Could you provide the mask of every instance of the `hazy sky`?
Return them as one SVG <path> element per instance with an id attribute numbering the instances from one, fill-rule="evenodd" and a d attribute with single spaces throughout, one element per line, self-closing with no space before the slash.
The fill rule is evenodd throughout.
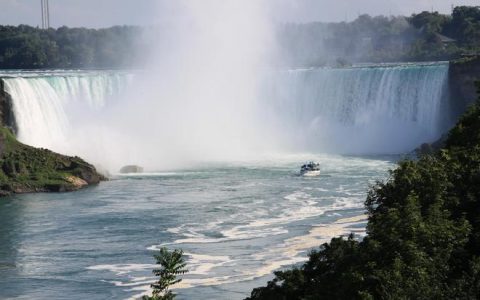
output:
<path id="1" fill-rule="evenodd" d="M 270 12 L 276 20 L 305 22 L 310 21 L 337 21 L 352 20 L 360 14 L 367 13 L 373 15 L 409 15 L 414 12 L 420 12 L 424 10 L 437 10 L 444 13 L 450 12 L 452 5 L 480 5 L 480 0 L 264 0 L 270 2 Z M 88 27 L 108 27 L 114 25 L 150 25 L 159 23 L 166 19 L 176 17 L 176 13 L 171 4 L 178 0 L 50 0 L 51 24 L 54 28 L 64 25 L 71 27 L 83 26 Z M 40 0 L 0 0 L 0 24 L 18 25 L 19 24 L 40 25 L 41 21 L 40 8 Z"/>

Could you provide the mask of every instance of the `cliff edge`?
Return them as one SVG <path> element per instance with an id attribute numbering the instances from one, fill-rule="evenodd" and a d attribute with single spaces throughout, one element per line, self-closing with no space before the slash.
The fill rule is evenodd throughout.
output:
<path id="1" fill-rule="evenodd" d="M 455 121 L 466 111 L 468 107 L 474 103 L 477 97 L 477 93 L 475 85 L 476 81 L 480 80 L 480 56 L 471 56 L 456 60 L 450 62 L 449 75 L 449 82 L 452 116 Z"/>

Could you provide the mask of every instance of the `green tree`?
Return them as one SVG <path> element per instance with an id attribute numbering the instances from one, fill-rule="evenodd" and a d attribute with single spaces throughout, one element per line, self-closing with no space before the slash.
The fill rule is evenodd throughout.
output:
<path id="1" fill-rule="evenodd" d="M 426 33 L 437 33 L 441 32 L 446 23 L 450 21 L 451 17 L 446 15 L 440 14 L 437 12 L 429 12 L 425 11 L 419 14 L 413 14 L 410 18 L 410 23 L 417 28 L 425 30 Z"/>
<path id="2" fill-rule="evenodd" d="M 460 6 L 455 8 L 452 14 L 452 21 L 450 25 L 446 29 L 450 35 L 455 36 L 457 40 L 465 46 L 476 47 L 480 47 L 480 6 L 471 6 L 473 7 L 465 6 Z"/>
<path id="3" fill-rule="evenodd" d="M 127 26 L 118 26 L 102 29 L 70 28 L 63 26 L 57 29 L 40 29 L 25 25 L 17 26 L 0 26 L 0 69 L 6 69 L 27 68 L 31 69 L 46 68 L 123 68 L 135 66 L 139 68 L 137 50 L 144 56 L 146 49 L 153 48 L 146 41 L 155 39 L 144 39 L 145 30 L 141 27 Z"/>
<path id="4" fill-rule="evenodd" d="M 173 285 L 182 281 L 182 279 L 176 277 L 178 276 L 187 273 L 186 264 L 183 257 L 183 251 L 178 249 L 170 251 L 165 247 L 162 247 L 159 251 L 159 253 L 154 256 L 156 260 L 156 264 L 160 265 L 160 269 L 154 269 L 153 272 L 155 276 L 159 277 L 157 281 L 150 286 L 153 288 L 152 296 L 144 296 L 143 300 L 171 300 L 175 298 L 175 296 L 169 288 Z"/>

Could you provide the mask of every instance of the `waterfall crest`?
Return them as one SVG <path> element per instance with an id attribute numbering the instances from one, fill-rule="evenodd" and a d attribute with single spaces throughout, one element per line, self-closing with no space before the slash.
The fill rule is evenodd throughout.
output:
<path id="1" fill-rule="evenodd" d="M 383 65 L 333 69 L 325 68 L 319 69 L 283 71 L 268 78 L 264 90 L 267 105 L 263 109 L 271 113 L 266 117 L 273 123 L 272 127 L 286 134 L 286 142 L 315 150 L 349 153 L 396 153 L 410 150 L 424 142 L 432 141 L 439 137 L 450 124 L 448 98 L 448 63 Z"/>

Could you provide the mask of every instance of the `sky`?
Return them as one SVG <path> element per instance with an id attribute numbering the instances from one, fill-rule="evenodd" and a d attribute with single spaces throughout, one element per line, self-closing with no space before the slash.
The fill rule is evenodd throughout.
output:
<path id="1" fill-rule="evenodd" d="M 325 22 L 338 21 L 351 21 L 361 14 L 367 13 L 371 15 L 410 15 L 416 12 L 436 10 L 445 13 L 450 13 L 452 5 L 480 5 L 480 0 L 331 0 L 253 0 L 257 1 L 267 1 L 271 15 L 275 21 L 286 22 L 300 22 L 321 21 Z M 50 0 L 50 22 L 52 27 L 59 27 L 65 25 L 71 27 L 89 27 L 94 28 L 109 27 L 115 25 L 154 25 L 175 17 L 177 12 L 173 9 L 172 2 L 180 0 Z M 36 26 L 41 24 L 40 5 L 40 0 L 0 0 L 0 25 L 12 25 L 25 24 Z"/>

